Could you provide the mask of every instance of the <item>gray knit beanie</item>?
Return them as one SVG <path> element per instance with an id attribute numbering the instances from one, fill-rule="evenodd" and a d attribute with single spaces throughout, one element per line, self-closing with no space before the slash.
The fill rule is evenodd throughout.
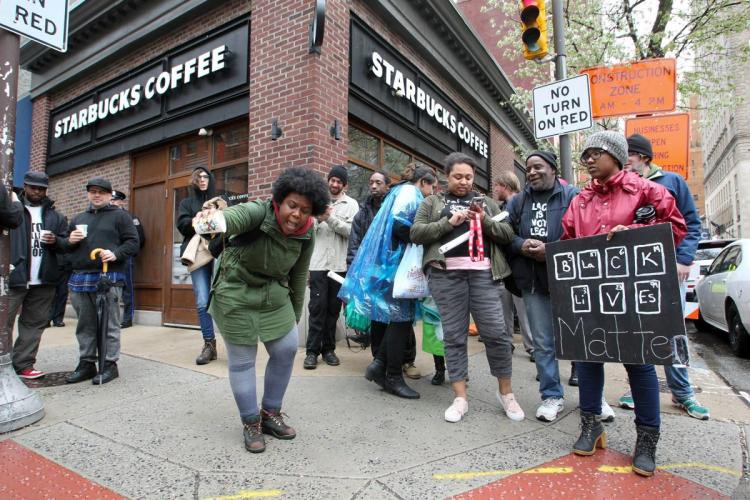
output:
<path id="1" fill-rule="evenodd" d="M 596 148 L 604 150 L 619 162 L 621 170 L 628 160 L 628 146 L 627 141 L 624 135 L 613 131 L 602 131 L 591 135 L 587 139 L 584 146 L 584 151 L 591 148 Z"/>

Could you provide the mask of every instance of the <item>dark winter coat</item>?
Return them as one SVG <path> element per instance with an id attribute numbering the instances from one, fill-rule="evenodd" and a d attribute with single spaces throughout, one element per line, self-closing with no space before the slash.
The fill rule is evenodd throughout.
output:
<path id="1" fill-rule="evenodd" d="M 215 180 L 213 174 L 204 168 L 198 167 L 210 175 L 207 191 L 201 191 L 191 184 L 188 187 L 189 196 L 181 201 L 178 208 L 176 226 L 178 230 L 183 236 L 183 241 L 180 248 L 180 255 L 182 255 L 190 240 L 195 234 L 192 221 L 196 214 L 201 211 L 204 203 L 215 196 Z"/>
<path id="2" fill-rule="evenodd" d="M 63 249 L 70 254 L 70 260 L 73 271 L 92 272 L 101 270 L 102 264 L 100 259 L 90 260 L 90 252 L 97 248 L 101 248 L 112 251 L 115 255 L 117 260 L 109 263 L 108 270 L 112 272 L 125 272 L 126 258 L 135 256 L 139 249 L 138 235 L 131 218 L 126 211 L 111 205 L 96 210 L 91 206 L 84 212 L 77 214 L 72 220 L 69 227 L 69 233 L 76 229 L 76 225 L 88 224 L 87 237 L 77 243 L 71 243 L 68 238 L 60 243 Z"/>
<path id="3" fill-rule="evenodd" d="M 55 210 L 53 201 L 46 197 L 41 203 L 42 211 L 42 229 L 52 231 L 57 238 L 57 243 L 49 245 L 42 243 L 42 258 L 39 275 L 42 285 L 56 285 L 62 274 L 62 258 L 63 248 L 61 244 L 67 236 L 68 227 L 66 218 Z M 19 193 L 20 203 L 23 207 L 21 222 L 19 226 L 11 231 L 11 263 L 13 267 L 10 277 L 9 286 L 14 288 L 21 287 L 26 287 L 30 279 L 31 265 L 31 246 L 30 242 L 32 229 L 31 214 L 26 210 L 24 192 Z"/>
<path id="4" fill-rule="evenodd" d="M 522 291 L 548 293 L 548 283 L 546 263 L 537 261 L 522 255 L 521 248 L 525 240 L 531 238 L 537 239 L 531 236 L 533 195 L 531 186 L 527 185 L 523 191 L 512 198 L 508 203 L 506 209 L 509 214 L 509 221 L 513 227 L 515 234 L 512 242 L 507 248 L 514 281 L 517 287 Z M 563 232 L 562 225 L 562 218 L 579 189 L 570 185 L 563 186 L 560 182 L 556 180 L 550 197 L 547 203 L 546 217 L 547 221 L 547 242 L 554 242 L 560 240 Z"/>
<path id="5" fill-rule="evenodd" d="M 360 207 L 352 222 L 352 226 L 348 244 L 346 263 L 349 268 L 357 252 L 364 237 L 380 207 L 380 202 L 376 206 L 374 197 L 370 195 L 364 203 L 360 203 Z"/>
<path id="6" fill-rule="evenodd" d="M 12 199 L 5 187 L 0 186 L 0 227 L 5 228 L 12 229 L 17 227 L 21 224 L 23 212 L 23 208 L 19 202 L 12 202 Z"/>

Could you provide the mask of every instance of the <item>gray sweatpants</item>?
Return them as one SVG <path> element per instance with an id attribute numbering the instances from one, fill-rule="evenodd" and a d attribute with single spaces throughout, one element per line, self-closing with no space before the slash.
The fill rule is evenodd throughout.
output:
<path id="1" fill-rule="evenodd" d="M 78 319 L 76 330 L 76 335 L 79 345 L 80 360 L 96 363 L 98 359 L 97 352 L 97 319 L 96 296 L 95 292 L 88 293 L 70 292 L 71 303 L 76 312 Z M 112 287 L 108 293 L 108 305 L 109 315 L 106 352 L 106 360 L 116 362 L 120 355 L 120 333 L 121 312 L 119 306 L 122 291 L 122 287 Z"/>
<path id="2" fill-rule="evenodd" d="M 502 282 L 493 281 L 490 270 L 482 271 L 445 271 L 431 267 L 428 271 L 429 289 L 438 307 L 443 327 L 447 371 L 452 382 L 466 380 L 468 376 L 468 363 L 467 342 L 471 314 L 484 344 L 487 358 L 492 375 L 498 378 L 510 378 L 512 373 L 512 343 L 506 333 L 506 328 L 501 305 L 501 295 L 504 289 Z"/>

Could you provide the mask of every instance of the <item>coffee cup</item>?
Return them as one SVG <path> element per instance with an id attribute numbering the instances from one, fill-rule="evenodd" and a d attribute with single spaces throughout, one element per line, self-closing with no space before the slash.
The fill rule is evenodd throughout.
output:
<path id="1" fill-rule="evenodd" d="M 45 229 L 41 230 L 40 235 L 43 237 L 49 235 L 53 235 L 53 232 L 50 230 L 43 230 Z"/>
<path id="2" fill-rule="evenodd" d="M 80 224 L 76 225 L 76 230 L 80 231 L 83 235 L 84 239 L 85 238 L 87 237 L 88 225 L 86 224 Z"/>

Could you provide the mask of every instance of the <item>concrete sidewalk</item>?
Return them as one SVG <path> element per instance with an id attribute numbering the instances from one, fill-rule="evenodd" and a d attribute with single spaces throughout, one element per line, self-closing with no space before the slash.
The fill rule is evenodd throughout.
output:
<path id="1" fill-rule="evenodd" d="M 361 376 L 371 357 L 367 352 L 350 352 L 344 343 L 337 348 L 343 365 L 303 371 L 299 355 L 285 402 L 289 422 L 299 434 L 294 441 L 267 440 L 267 451 L 257 456 L 244 451 L 241 425 L 228 383 L 224 351 L 220 350 L 220 360 L 200 368 L 193 363 L 201 345 L 199 331 L 137 326 L 124 331 L 120 378 L 100 388 L 89 383 L 40 388 L 47 414 L 39 423 L 3 436 L 119 494 L 134 498 L 246 498 L 281 495 L 291 498 L 435 498 L 461 494 L 559 459 L 567 460 L 578 430 L 577 389 L 567 387 L 565 416 L 548 425 L 533 418 L 539 399 L 534 367 L 518 342 L 514 362 L 514 391 L 528 418 L 514 423 L 503 415 L 495 398 L 496 384 L 490 376 L 481 344 L 470 338 L 470 412 L 460 424 L 445 423 L 442 414 L 453 398 L 449 386 L 430 386 L 432 357 L 420 352 L 417 363 L 425 377 L 409 384 L 423 395 L 419 401 L 407 401 L 385 394 Z M 691 373 L 700 400 L 712 410 L 712 420 L 703 423 L 687 416 L 671 405 L 668 390 L 662 393 L 663 426 L 658 453 L 659 476 L 689 480 L 714 490 L 717 495 L 732 495 L 740 484 L 750 408 L 696 357 Z M 36 367 L 48 372 L 71 371 L 78 361 L 72 319 L 66 327 L 46 330 Z M 631 455 L 635 440 L 632 412 L 616 409 L 616 422 L 607 426 L 609 449 Z M 625 370 L 608 364 L 606 394 L 612 404 L 626 385 Z M 548 474 L 543 478 L 548 498 L 558 477 Z M 266 352 L 260 348 L 259 376 L 265 366 Z M 623 472 L 613 463 L 600 470 Z M 565 381 L 569 371 L 567 363 L 560 363 Z M 562 475 L 568 466 L 553 469 Z"/>

